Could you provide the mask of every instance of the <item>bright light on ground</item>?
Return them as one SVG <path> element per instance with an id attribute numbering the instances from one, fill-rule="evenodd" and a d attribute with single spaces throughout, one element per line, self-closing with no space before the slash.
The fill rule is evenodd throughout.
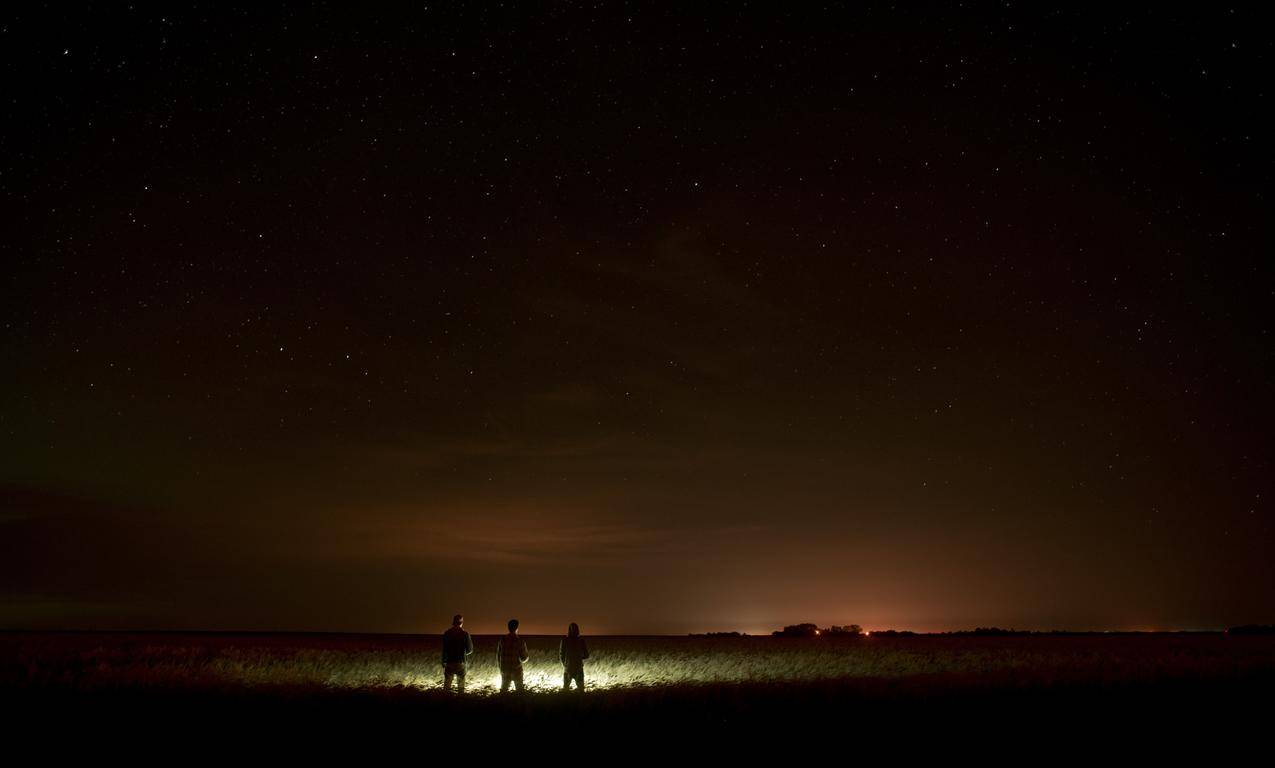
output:
<path id="1" fill-rule="evenodd" d="M 592 670 L 585 666 L 585 690 L 592 690 L 649 685 L 672 682 L 668 680 L 660 680 L 642 670 L 636 669 L 625 672 L 618 672 L 606 669 L 605 665 L 599 665 L 600 669 Z M 543 669 L 524 669 L 523 678 L 525 690 L 532 692 L 544 692 L 561 691 L 563 684 L 563 676 L 561 670 L 556 671 Z M 470 671 L 466 681 L 466 693 L 493 694 L 500 692 L 501 678 L 499 673 Z M 438 674 L 423 674 L 411 675 L 402 681 L 403 685 L 425 690 L 443 690 L 441 667 Z M 510 690 L 516 690 L 511 683 Z M 573 681 L 572 690 L 576 687 Z"/>
<path id="2" fill-rule="evenodd" d="M 875 656 L 863 653 L 869 647 L 859 642 L 820 637 L 809 640 L 760 638 L 589 638 L 591 656 L 585 663 L 585 691 L 653 686 L 722 683 L 799 681 L 870 674 L 877 666 Z M 329 677 L 329 684 L 345 686 L 402 685 L 433 691 L 442 691 L 442 669 L 435 656 L 416 656 L 415 663 L 399 666 L 397 677 L 368 667 L 350 670 L 350 674 Z M 552 638 L 528 638 L 531 656 L 522 673 L 527 692 L 562 691 L 563 671 L 557 657 L 558 641 Z M 492 641 L 484 638 L 468 666 L 466 693 L 488 696 L 500 692 L 500 678 Z M 911 663 L 910 654 L 895 652 L 893 661 Z"/>

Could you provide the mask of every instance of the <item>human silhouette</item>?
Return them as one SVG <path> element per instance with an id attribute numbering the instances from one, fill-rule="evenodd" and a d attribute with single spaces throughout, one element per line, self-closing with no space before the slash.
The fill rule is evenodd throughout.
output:
<path id="1" fill-rule="evenodd" d="M 523 664 L 529 657 L 526 642 L 516 633 L 520 622 L 516 619 L 510 619 L 507 624 L 509 632 L 498 641 L 496 653 L 500 669 L 501 679 L 501 693 L 507 692 L 511 682 L 519 693 L 524 690 L 523 675 Z"/>
<path id="2" fill-rule="evenodd" d="M 563 686 L 564 691 L 570 690 L 570 682 L 575 679 L 577 691 L 583 692 L 584 688 L 584 676 L 583 661 L 589 657 L 588 650 L 577 623 L 573 622 L 569 625 L 567 635 L 560 641 L 559 656 L 564 669 Z"/>
<path id="3" fill-rule="evenodd" d="M 442 663 L 444 668 L 444 690 L 451 691 L 453 677 L 457 678 L 457 691 L 462 694 L 465 688 L 466 668 L 467 657 L 471 655 L 474 650 L 472 638 L 469 633 L 462 628 L 464 617 L 460 614 L 456 614 L 453 618 L 451 627 L 443 633 Z"/>

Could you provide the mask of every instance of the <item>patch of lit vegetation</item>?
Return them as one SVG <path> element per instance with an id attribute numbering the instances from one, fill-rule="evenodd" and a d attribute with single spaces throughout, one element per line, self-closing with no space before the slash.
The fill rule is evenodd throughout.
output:
<path id="1" fill-rule="evenodd" d="M 727 683 L 797 683 L 867 678 L 886 679 L 944 676 L 975 680 L 987 674 L 1048 684 L 1056 682 L 1139 682 L 1177 677 L 1216 678 L 1275 671 L 1275 647 L 1267 639 L 1214 636 L 1078 637 L 874 637 L 758 638 L 589 638 L 591 656 L 585 667 L 587 691 Z M 442 690 L 439 638 L 278 635 L 157 635 L 29 634 L 0 635 L 0 684 L 10 688 L 53 688 L 95 690 L 120 687 L 241 689 L 259 687 Z M 557 638 L 531 638 L 524 680 L 531 692 L 560 691 L 563 673 L 557 659 Z M 467 680 L 467 692 L 484 696 L 500 690 L 494 638 L 478 637 Z"/>

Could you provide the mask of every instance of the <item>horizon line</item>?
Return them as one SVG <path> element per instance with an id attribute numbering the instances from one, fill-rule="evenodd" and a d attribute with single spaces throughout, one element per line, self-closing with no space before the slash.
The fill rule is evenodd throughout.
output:
<path id="1" fill-rule="evenodd" d="M 0 633 L 49 634 L 139 634 L 270 635 L 299 635 L 417 637 L 440 635 L 443 630 L 424 632 L 279 629 L 268 630 L 254 629 L 96 628 L 78 628 L 72 627 L 52 628 L 0 627 Z M 1023 629 L 996 626 L 941 630 L 913 630 L 893 628 L 877 629 L 865 629 L 861 636 L 868 636 L 891 633 L 921 636 L 960 634 L 972 634 L 983 631 L 1023 634 L 1059 634 L 1082 635 L 1115 634 L 1227 634 L 1230 629 L 1263 625 L 1250 623 L 1217 628 L 1075 629 Z M 671 638 L 724 636 L 757 637 L 769 637 L 783 633 L 781 629 L 753 632 L 734 630 L 709 630 L 698 632 L 621 632 L 589 633 L 590 637 L 667 637 Z M 520 632 L 524 637 L 555 637 L 563 633 Z M 500 631 L 472 631 L 471 634 L 497 636 L 506 634 Z M 846 637 L 846 634 L 826 633 L 818 637 Z"/>

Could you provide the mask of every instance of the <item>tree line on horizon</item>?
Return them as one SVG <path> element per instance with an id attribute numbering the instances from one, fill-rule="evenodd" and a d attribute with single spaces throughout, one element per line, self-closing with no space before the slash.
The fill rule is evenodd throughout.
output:
<path id="1" fill-rule="evenodd" d="M 787 626 L 771 632 L 771 637 L 808 638 L 827 636 L 842 637 L 856 637 L 870 635 L 877 637 L 908 637 L 921 635 L 946 636 L 976 636 L 980 637 L 1093 635 L 1098 634 L 1149 634 L 1144 631 L 1138 631 L 1034 630 L 1005 629 L 998 627 L 978 627 L 972 630 L 960 630 L 925 633 L 891 629 L 866 632 L 858 624 L 836 625 L 821 629 L 816 623 L 806 622 Z M 1221 631 L 1227 635 L 1275 635 L 1275 625 L 1248 624 L 1231 627 Z M 712 632 L 690 635 L 696 637 L 725 638 L 750 637 L 749 633 L 731 632 Z M 1166 631 L 1165 634 L 1202 633 L 1196 630 Z"/>

